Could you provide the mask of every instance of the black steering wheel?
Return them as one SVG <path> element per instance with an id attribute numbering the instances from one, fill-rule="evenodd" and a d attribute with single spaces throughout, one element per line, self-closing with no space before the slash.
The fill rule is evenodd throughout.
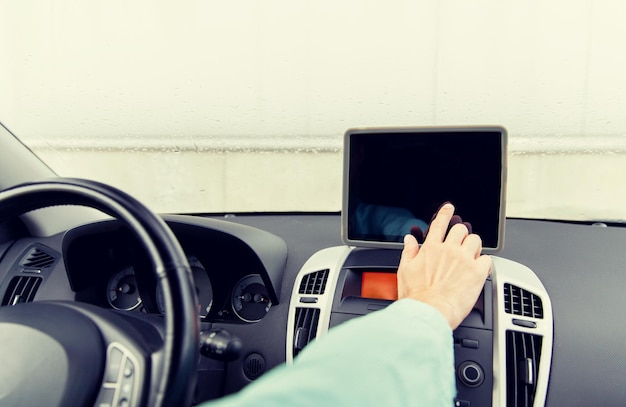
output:
<path id="1" fill-rule="evenodd" d="M 142 328 L 112 311 L 76 302 L 42 301 L 0 308 L 0 406 L 31 405 L 61 406 L 112 405 L 173 407 L 190 405 L 194 391 L 199 342 L 199 322 L 196 308 L 197 300 L 187 259 L 173 233 L 160 218 L 131 196 L 110 186 L 89 180 L 57 178 L 50 180 L 20 185 L 0 192 L 0 221 L 40 208 L 61 205 L 79 205 L 97 209 L 116 218 L 128 227 L 148 254 L 157 278 L 163 287 L 165 299 L 165 329 Z"/>

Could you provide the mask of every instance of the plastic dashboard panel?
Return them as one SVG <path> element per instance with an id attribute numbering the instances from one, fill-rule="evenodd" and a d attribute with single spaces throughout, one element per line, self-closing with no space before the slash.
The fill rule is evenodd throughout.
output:
<path id="1" fill-rule="evenodd" d="M 506 219 L 506 245 L 498 255 L 529 267 L 539 278 L 551 297 L 554 325 L 554 339 L 550 379 L 546 403 L 546 407 L 613 405 L 626 406 L 626 387 L 623 382 L 626 369 L 626 318 L 624 314 L 626 299 L 624 292 L 626 228 L 620 226 L 598 227 L 587 224 L 566 223 L 543 220 Z M 266 216 L 260 215 L 233 216 L 230 221 L 257 227 L 271 232 L 283 238 L 289 245 L 286 277 L 283 283 L 283 304 L 289 303 L 296 274 L 315 252 L 333 246 L 341 246 L 339 213 L 333 214 L 297 214 Z M 273 333 L 287 325 L 277 317 L 268 327 Z M 285 342 L 283 338 L 282 354 L 281 358 L 285 359 Z"/>
<path id="2" fill-rule="evenodd" d="M 587 224 L 573 224 L 540 220 L 506 219 L 506 246 L 498 256 L 529 267 L 545 287 L 551 302 L 554 323 L 551 372 L 545 405 L 549 407 L 572 406 L 626 406 L 626 387 L 623 382 L 626 369 L 626 298 L 624 292 L 626 228 L 619 226 L 598 227 Z M 221 325 L 240 337 L 251 339 L 244 343 L 243 354 L 258 353 L 264 355 L 267 370 L 284 362 L 291 334 L 285 335 L 293 288 L 299 284 L 299 273 L 305 264 L 312 269 L 334 268 L 340 271 L 351 250 L 342 245 L 340 234 L 340 218 L 338 214 L 260 214 L 229 216 L 226 223 L 237 223 L 270 232 L 286 241 L 289 251 L 285 266 L 270 260 L 267 264 L 284 273 L 281 280 L 277 274 L 272 278 L 280 301 L 261 322 L 251 325 L 237 324 L 229 326 Z M 4 266 L 14 264 L 23 250 L 34 244 L 43 244 L 61 254 L 64 234 L 56 234 L 49 237 L 26 237 L 0 246 L 0 260 Z M 72 299 L 76 295 L 70 288 L 64 264 L 59 261 L 35 300 Z M 229 394 L 252 382 L 242 374 L 243 359 L 228 363 L 225 377 L 220 377 L 220 382 L 200 379 L 206 389 L 217 386 L 217 392 Z M 500 266 L 492 279 L 492 300 L 500 295 L 493 288 L 504 282 Z M 329 299 L 323 311 L 331 313 L 333 299 Z M 323 258 L 313 254 L 324 249 L 331 251 Z M 327 283 L 327 289 L 334 293 L 333 282 L 331 277 Z M 277 253 L 271 252 L 268 256 L 258 253 L 266 261 Z M 214 222 L 198 221 L 209 228 Z M 508 281 L 525 286 L 511 277 Z M 503 325 L 495 317 L 491 323 Z M 520 276 L 510 268 L 516 280 Z M 250 239 L 244 232 L 241 239 Z M 503 259 L 505 269 L 510 265 Z M 224 221 L 224 216 L 214 216 Z M 364 259 L 366 264 L 373 260 Z"/>

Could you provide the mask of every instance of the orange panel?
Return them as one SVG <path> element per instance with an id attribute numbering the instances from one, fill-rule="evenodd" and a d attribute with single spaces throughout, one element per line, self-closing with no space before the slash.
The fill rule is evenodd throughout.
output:
<path id="1" fill-rule="evenodd" d="M 395 273 L 373 272 L 362 272 L 362 279 L 361 296 L 364 298 L 391 300 L 397 300 L 398 296 L 397 291 L 397 279 Z"/>

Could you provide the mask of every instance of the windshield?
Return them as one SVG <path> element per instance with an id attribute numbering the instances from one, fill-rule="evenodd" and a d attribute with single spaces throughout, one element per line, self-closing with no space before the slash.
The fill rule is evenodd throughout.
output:
<path id="1" fill-rule="evenodd" d="M 621 51 L 626 30 L 622 21 L 626 3 L 617 1 L 563 0 L 548 2 L 387 1 L 383 2 L 343 1 L 178 1 L 90 1 L 0 2 L 0 120 L 60 175 L 93 178 L 118 186 L 150 204 L 158 212 L 340 211 L 342 195 L 342 139 L 347 128 L 372 126 L 501 125 L 509 131 L 507 216 L 580 220 L 626 220 L 626 192 L 621 179 L 626 169 L 626 59 Z M 428 172 L 415 157 L 415 173 L 417 178 Z"/>

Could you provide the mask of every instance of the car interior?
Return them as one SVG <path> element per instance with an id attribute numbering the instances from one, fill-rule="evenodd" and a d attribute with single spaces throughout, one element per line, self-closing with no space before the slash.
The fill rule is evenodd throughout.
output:
<path id="1" fill-rule="evenodd" d="M 315 5 L 304 2 L 257 2 L 234 6 L 192 2 L 97 6 L 50 0 L 48 8 L 0 4 L 0 76 L 0 143 L 0 406 L 191 406 L 225 398 L 256 382 L 274 368 L 293 365 L 302 351 L 344 323 L 384 309 L 398 299 L 397 272 L 406 233 L 423 238 L 437 210 L 447 201 L 483 243 L 483 253 L 492 257 L 492 270 L 472 311 L 454 332 L 455 407 L 626 406 L 626 215 L 626 194 L 622 179 L 626 162 L 624 59 L 616 49 L 625 33 L 617 3 L 610 7 L 583 0 L 542 6 L 513 4 L 477 7 L 436 0 L 421 3 Z"/>
<path id="2" fill-rule="evenodd" d="M 10 338 L 31 343 L 38 351 L 30 349 L 13 369 L 3 369 L 3 381 L 26 375 L 15 387 L 25 394 L 33 382 L 59 388 L 34 395 L 36 403 L 58 399 L 60 405 L 114 405 L 124 399 L 133 405 L 154 405 L 165 390 L 180 397 L 178 378 L 195 383 L 189 394 L 195 403 L 234 393 L 279 364 L 291 363 L 309 342 L 347 320 L 382 309 L 395 299 L 395 277 L 401 246 L 395 236 L 360 236 L 342 214 L 252 214 L 223 216 L 151 215 L 165 224 L 172 233 L 151 231 L 163 223 L 144 219 L 131 196 L 116 197 L 111 187 L 85 180 L 52 178 L 9 189 L 0 194 L 3 218 L 1 270 L 3 358 L 8 364 L 19 352 Z M 368 153 L 378 169 L 397 150 L 451 142 L 446 137 L 476 139 L 473 143 L 496 143 L 486 149 L 487 171 L 495 171 L 491 203 L 485 202 L 482 218 L 474 227 L 495 235 L 485 250 L 493 253 L 493 270 L 473 311 L 454 333 L 457 391 L 456 405 L 532 406 L 543 405 L 592 405 L 599 400 L 617 405 L 623 399 L 622 352 L 623 318 L 610 318 L 611 310 L 623 310 L 620 248 L 626 241 L 624 230 L 618 226 L 502 218 L 506 159 L 506 131 L 502 128 L 353 129 L 346 133 L 346 178 L 351 186 L 370 171 L 355 168 L 362 138 L 377 145 Z M 34 173 L 47 171 L 41 162 L 5 130 L 2 145 Z M 149 379 L 160 369 L 180 369 L 185 360 L 195 366 L 192 372 L 177 371 L 169 381 Z M 107 219 L 88 213 L 79 221 L 75 215 L 76 205 L 91 206 L 117 219 Z M 60 342 L 67 353 L 66 359 L 47 361 L 44 356 L 55 350 Z M 201 320 L 199 336 L 189 327 L 190 312 Z M 74 358 L 90 360 L 89 376 Z M 155 354 L 177 362 L 164 366 L 155 360 Z M 344 208 L 358 197 L 346 190 Z M 36 232 L 43 222 L 48 230 L 62 228 L 51 234 Z M 52 379 L 61 371 L 67 379 L 60 385 Z M 10 405 L 21 399 L 12 393 L 4 398 Z M 173 325 L 177 334 L 171 343 L 167 334 Z M 75 382 L 83 383 L 81 395 L 76 390 Z M 189 262 L 186 275 L 181 257 Z M 602 376 L 602 389 L 593 384 Z M 189 309 L 188 298 L 198 298 Z M 76 342 L 91 344 L 83 350 Z M 116 369 L 131 373 L 116 376 Z M 452 151 L 449 160 L 459 159 Z M 169 239 L 180 245 L 160 241 Z"/>

